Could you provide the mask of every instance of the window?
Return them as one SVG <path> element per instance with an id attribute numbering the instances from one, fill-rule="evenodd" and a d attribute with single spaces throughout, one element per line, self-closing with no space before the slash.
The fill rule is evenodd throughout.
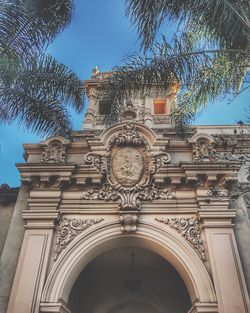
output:
<path id="1" fill-rule="evenodd" d="M 99 103 L 99 115 L 107 115 L 111 113 L 111 106 L 109 102 L 104 100 L 100 100 Z"/>
<path id="2" fill-rule="evenodd" d="M 165 99 L 154 99 L 154 114 L 161 114 L 165 115 L 170 113 L 169 112 L 167 104 L 167 100 Z"/>

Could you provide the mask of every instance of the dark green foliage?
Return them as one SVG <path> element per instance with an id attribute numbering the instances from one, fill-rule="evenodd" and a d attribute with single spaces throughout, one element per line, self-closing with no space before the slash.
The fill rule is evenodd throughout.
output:
<path id="1" fill-rule="evenodd" d="M 206 38 L 218 43 L 222 48 L 245 49 L 249 45 L 250 33 L 249 34 L 250 20 L 250 4 L 248 0 L 156 0 L 126 0 L 126 10 L 127 14 L 131 19 L 133 24 L 138 30 L 140 39 L 142 40 L 142 45 L 146 50 L 152 45 L 159 28 L 167 18 L 172 22 L 179 23 L 181 29 L 185 29 L 186 31 L 190 31 L 198 36 L 205 36 Z"/>
<path id="2" fill-rule="evenodd" d="M 172 41 L 172 45 L 168 44 L 164 38 L 161 44 L 158 43 L 153 46 L 150 57 L 137 55 L 125 58 L 123 66 L 114 67 L 112 74 L 101 84 L 103 96 L 112 104 L 112 113 L 107 119 L 108 124 L 119 120 L 120 107 L 123 105 L 124 99 L 131 97 L 133 93 L 139 93 L 141 97 L 146 93 L 151 93 L 151 96 L 155 97 L 159 88 L 168 88 L 176 81 L 181 82 L 181 89 L 177 101 L 177 106 L 172 109 L 172 118 L 175 124 L 178 132 L 183 132 L 185 125 L 190 123 L 194 119 L 196 111 L 209 102 L 216 101 L 220 96 L 224 96 L 228 93 L 234 91 L 239 91 L 246 72 L 247 64 L 247 53 L 242 50 L 209 50 L 207 46 L 201 46 L 197 45 L 192 35 L 183 32 L 181 38 L 174 37 Z"/>
<path id="3" fill-rule="evenodd" d="M 105 91 L 105 96 L 112 104 L 112 114 L 107 120 L 112 122 L 119 119 L 120 107 L 123 103 L 125 98 L 130 96 L 132 88 L 143 94 L 148 88 L 151 92 L 156 86 L 167 88 L 175 79 L 181 83 L 181 87 L 176 107 L 172 109 L 172 118 L 178 132 L 183 132 L 185 125 L 192 121 L 196 112 L 209 103 L 217 100 L 231 93 L 235 94 L 239 93 L 249 68 L 250 12 L 250 5 L 249 0 L 126 0 L 126 13 L 131 19 L 133 25 L 137 28 L 144 52 L 148 51 L 148 55 L 138 55 L 126 58 L 123 66 L 114 68 L 114 73 L 104 81 L 102 86 Z M 160 26 L 166 21 L 176 23 L 178 27 L 178 36 L 174 35 L 169 44 L 163 36 L 161 43 L 153 43 Z M 108 91 L 110 85 L 112 91 Z M 243 89 L 249 87 L 245 85 Z"/>
<path id="4" fill-rule="evenodd" d="M 84 95 L 81 81 L 67 67 L 53 59 L 51 56 L 45 56 L 43 52 L 47 45 L 67 26 L 70 21 L 73 8 L 73 1 L 69 0 L 13 0 L 11 1 L 2 1 L 0 5 L 0 122 L 11 123 L 17 119 L 19 126 L 25 126 L 37 133 L 50 135 L 57 134 L 69 136 L 71 131 L 71 124 L 68 112 L 66 108 L 70 106 L 78 112 L 82 112 Z"/>
<path id="5" fill-rule="evenodd" d="M 1 67 L 2 77 L 2 84 L 0 84 L 0 104 L 1 112 L 0 121 L 11 123 L 17 118 L 20 125 L 24 125 L 41 134 L 60 134 L 65 136 L 69 135 L 71 126 L 68 113 L 65 104 L 70 105 L 78 112 L 81 112 L 83 104 L 83 90 L 81 81 L 77 78 L 75 74 L 69 71 L 65 65 L 59 63 L 50 56 L 40 56 L 40 59 L 32 59 L 29 64 L 21 66 L 6 65 Z"/>

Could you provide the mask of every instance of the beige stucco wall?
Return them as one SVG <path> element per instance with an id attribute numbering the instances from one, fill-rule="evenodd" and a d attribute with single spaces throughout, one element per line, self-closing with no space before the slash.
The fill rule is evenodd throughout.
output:
<path id="1" fill-rule="evenodd" d="M 0 256 L 1 256 L 4 246 L 8 231 L 9 227 L 9 226 L 13 212 L 15 206 L 15 202 L 12 202 L 5 205 L 4 205 L 0 203 Z"/>

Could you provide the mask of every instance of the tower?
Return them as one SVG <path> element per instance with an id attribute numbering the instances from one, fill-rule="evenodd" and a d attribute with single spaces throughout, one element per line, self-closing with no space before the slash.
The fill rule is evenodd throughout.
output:
<path id="1" fill-rule="evenodd" d="M 176 80 L 169 88 L 157 88 L 156 85 L 154 92 L 145 91 L 143 94 L 139 93 L 132 95 L 129 97 L 122 100 L 119 121 L 126 120 L 132 120 L 135 122 L 143 124 L 149 127 L 158 129 L 161 128 L 171 127 L 171 121 L 170 119 L 171 109 L 175 104 L 177 94 L 179 90 L 179 84 Z M 84 81 L 84 85 L 88 99 L 88 108 L 83 125 L 83 128 L 90 129 L 103 129 L 106 127 L 105 118 L 111 113 L 111 104 L 103 99 L 99 88 L 104 79 L 110 75 L 110 72 L 101 73 L 96 67 L 92 73 L 91 79 Z"/>

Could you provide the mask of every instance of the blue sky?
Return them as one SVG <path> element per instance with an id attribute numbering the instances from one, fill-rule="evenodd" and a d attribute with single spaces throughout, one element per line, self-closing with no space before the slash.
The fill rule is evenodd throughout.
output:
<path id="1" fill-rule="evenodd" d="M 99 67 L 101 71 L 111 70 L 113 66 L 120 64 L 124 56 L 138 51 L 139 44 L 137 41 L 137 34 L 130 25 L 129 20 L 125 17 L 124 8 L 124 2 L 121 0 L 75 0 L 76 7 L 71 24 L 53 43 L 48 49 L 48 52 L 71 69 L 75 71 L 82 80 L 89 78 L 92 70 L 95 66 Z M 20 163 L 24 162 L 22 144 L 39 142 L 43 139 L 23 129 L 18 129 L 15 125 L 7 126 L 0 126 L 0 162 L 1 166 L 0 177 L 0 184 L 7 183 L 11 186 L 19 186 L 19 175 L 14 163 Z M 229 105 L 224 101 L 219 101 L 215 104 L 212 104 L 197 117 L 195 124 L 234 124 L 240 120 L 245 120 L 246 114 L 246 108 L 249 103 L 250 93 L 248 92 L 239 97 Z M 83 119 L 83 115 L 72 114 L 74 129 L 80 129 Z M 167 28 L 166 33 L 172 30 Z M 161 30 L 164 32 L 166 26 Z"/>

